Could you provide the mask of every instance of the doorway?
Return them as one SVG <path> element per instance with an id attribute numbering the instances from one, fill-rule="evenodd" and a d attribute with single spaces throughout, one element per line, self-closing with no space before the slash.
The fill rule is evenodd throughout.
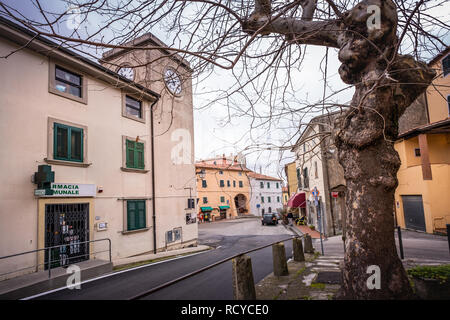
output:
<path id="1" fill-rule="evenodd" d="M 58 267 L 68 265 L 89 259 L 89 243 L 82 243 L 89 240 L 89 203 L 68 203 L 64 204 L 45 204 L 45 247 L 49 247 L 62 245 L 66 246 L 50 249 L 50 257 L 51 261 L 49 263 L 49 250 L 45 251 L 45 269 Z"/>
<path id="2" fill-rule="evenodd" d="M 426 232 L 426 227 L 424 214 L 423 201 L 421 195 L 402 195 L 403 208 L 404 214 L 405 224 L 406 228 L 416 230 L 422 231 Z"/>

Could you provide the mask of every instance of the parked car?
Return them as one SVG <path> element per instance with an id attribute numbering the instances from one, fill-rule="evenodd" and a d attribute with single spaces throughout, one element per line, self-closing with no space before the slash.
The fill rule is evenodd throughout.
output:
<path id="1" fill-rule="evenodd" d="M 262 225 L 269 224 L 274 224 L 274 225 L 278 224 L 278 220 L 276 214 L 272 213 L 267 213 L 269 214 L 264 214 L 261 221 L 262 221 Z"/>

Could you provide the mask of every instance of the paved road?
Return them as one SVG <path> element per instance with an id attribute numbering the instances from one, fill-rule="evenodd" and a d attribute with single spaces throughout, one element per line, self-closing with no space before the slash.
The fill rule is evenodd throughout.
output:
<path id="1" fill-rule="evenodd" d="M 201 244 L 208 244 L 216 249 L 195 255 L 161 263 L 126 272 L 83 284 L 81 290 L 62 290 L 37 298 L 41 299 L 126 299 L 166 282 L 223 259 L 245 251 L 290 237 L 291 233 L 282 226 L 261 226 L 260 219 L 243 219 L 235 221 L 228 221 L 199 224 L 199 239 Z M 166 299 L 213 300 L 232 299 L 231 262 L 227 262 L 223 264 L 150 295 L 145 299 Z M 271 247 L 249 254 L 252 261 L 255 284 L 273 271 Z M 292 249 L 291 241 L 287 241 L 286 246 L 286 255 L 290 258 Z"/>
<path id="2" fill-rule="evenodd" d="M 405 259 L 430 260 L 442 261 L 446 262 L 450 261 L 450 255 L 447 237 L 405 230 L 401 230 L 404 254 Z M 339 256 L 344 254 L 344 249 L 341 236 L 329 237 L 326 241 L 323 241 L 324 251 L 325 255 L 330 255 Z M 320 239 L 313 240 L 313 245 L 317 251 L 321 252 Z M 398 241 L 397 232 L 396 237 L 397 250 L 399 253 Z"/>

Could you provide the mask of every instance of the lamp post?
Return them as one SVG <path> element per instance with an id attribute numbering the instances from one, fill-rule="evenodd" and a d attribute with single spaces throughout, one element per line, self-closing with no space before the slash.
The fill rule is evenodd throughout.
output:
<path id="1" fill-rule="evenodd" d="M 200 169 L 202 170 L 196 172 L 196 176 L 197 174 L 201 180 L 202 179 L 203 181 L 204 177 L 205 179 L 206 173 L 204 169 Z"/>

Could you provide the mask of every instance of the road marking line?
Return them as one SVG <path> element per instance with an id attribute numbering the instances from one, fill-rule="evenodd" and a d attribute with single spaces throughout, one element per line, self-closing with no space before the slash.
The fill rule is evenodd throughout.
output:
<path id="1" fill-rule="evenodd" d="M 120 271 L 114 272 L 101 276 L 83 281 L 80 284 L 80 285 L 94 281 L 113 276 L 123 273 L 155 265 L 180 259 L 190 257 L 207 252 L 211 251 L 209 250 L 205 250 L 203 251 L 179 257 L 175 257 L 175 258 L 148 264 Z M 22 300 L 28 300 L 32 299 L 52 293 L 63 290 L 68 289 L 66 285 L 63 287 L 59 288 L 40 293 L 35 295 L 19 299 Z"/>

